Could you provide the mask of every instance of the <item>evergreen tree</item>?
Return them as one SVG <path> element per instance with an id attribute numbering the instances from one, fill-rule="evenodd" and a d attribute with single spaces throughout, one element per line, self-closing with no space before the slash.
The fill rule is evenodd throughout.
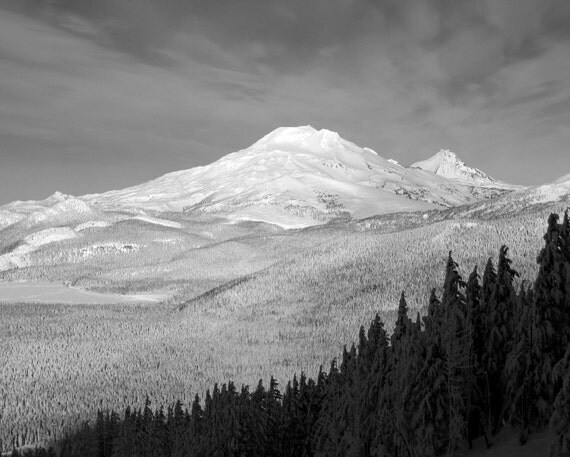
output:
<path id="1" fill-rule="evenodd" d="M 358 367 L 356 347 L 352 343 L 350 351 L 347 352 L 345 347 L 343 353 L 343 359 L 340 368 L 340 372 L 343 383 L 343 388 L 341 398 L 340 407 L 337 411 L 338 431 L 341 438 L 339 449 L 346 455 L 352 455 L 356 452 L 355 447 L 357 447 L 356 438 L 358 434 L 357 425 L 358 408 L 361 401 L 360 395 L 363 393 L 357 390 L 357 385 Z"/>
<path id="2" fill-rule="evenodd" d="M 300 385 L 295 374 L 293 380 L 288 383 L 283 395 L 282 418 L 282 450 L 284 456 L 290 457 L 302 455 L 305 443 L 304 434 L 305 428 L 300 406 Z"/>
<path id="3" fill-rule="evenodd" d="M 527 293 L 523 286 L 519 295 L 514 332 L 514 343 L 512 351 L 508 354 L 505 367 L 507 402 L 510 406 L 508 413 L 508 422 L 521 428 L 520 442 L 526 441 L 532 416 L 534 412 L 532 407 L 533 397 L 533 383 L 535 382 L 536 370 L 539 364 L 536 358 L 538 353 L 533 350 L 532 307 L 532 303 L 528 298 L 533 293 Z"/>
<path id="4" fill-rule="evenodd" d="M 430 335 L 439 339 L 440 334 L 440 330 L 444 323 L 444 316 L 443 309 L 441 305 L 441 302 L 437 296 L 435 288 L 433 288 L 430 293 L 430 296 L 428 304 L 427 315 L 423 319 L 424 326 L 426 335 Z"/>
<path id="5" fill-rule="evenodd" d="M 390 368 L 390 356 L 387 333 L 384 328 L 383 322 L 377 313 L 369 328 L 367 338 L 368 343 L 367 351 L 359 355 L 359 365 L 364 364 L 370 367 L 366 373 L 361 369 L 362 376 L 367 376 L 361 379 L 359 388 L 362 392 L 359 419 L 359 448 L 357 454 L 363 456 L 378 455 L 381 447 L 385 444 L 386 422 L 384 415 L 388 409 L 386 398 L 387 379 Z"/>
<path id="6" fill-rule="evenodd" d="M 497 280 L 497 273 L 495 268 L 493 264 L 492 258 L 488 258 L 485 268 L 482 280 L 481 299 L 484 310 L 488 311 L 488 305 L 491 300 L 491 296 L 495 287 Z"/>
<path id="7" fill-rule="evenodd" d="M 469 445 L 471 446 L 472 440 L 483 434 L 487 441 L 489 433 L 485 419 L 489 417 L 490 411 L 490 398 L 486 396 L 488 389 L 486 372 L 481 364 L 485 352 L 486 340 L 487 317 L 484 313 L 483 308 L 482 288 L 479 282 L 477 266 L 475 266 L 467 282 L 465 293 L 466 297 L 467 315 L 468 326 L 471 334 L 470 369 L 466 397 L 468 401 L 466 407 L 468 428 L 467 432 Z M 489 267 L 492 272 L 492 263 L 488 263 Z M 492 274 L 488 271 L 487 275 Z"/>
<path id="8" fill-rule="evenodd" d="M 171 446 L 171 453 L 172 457 L 182 457 L 190 453 L 190 443 L 193 433 L 189 430 L 189 421 L 186 415 L 180 400 L 177 400 L 171 414 L 169 414 L 168 427 Z M 199 404 L 199 398 L 197 394 L 194 401 L 198 400 L 198 406 Z"/>
<path id="9" fill-rule="evenodd" d="M 147 455 L 150 457 L 163 457 L 170 456 L 170 448 L 167 433 L 166 423 L 165 422 L 166 418 L 164 413 L 164 409 L 161 407 L 155 411 L 148 433 Z"/>
<path id="10" fill-rule="evenodd" d="M 131 412 L 130 407 L 127 407 L 124 414 L 123 420 L 119 423 L 117 435 L 113 443 L 113 457 L 131 457 L 136 455 L 136 442 L 135 417 Z"/>
<path id="11" fill-rule="evenodd" d="M 564 357 L 556 365 L 554 371 L 554 376 L 556 380 L 562 382 L 562 387 L 557 396 L 554 403 L 554 411 L 550 423 L 551 427 L 555 434 L 555 441 L 552 448 L 552 457 L 570 457 L 570 345 L 569 343 Z"/>
<path id="12" fill-rule="evenodd" d="M 472 342 L 473 334 L 468 315 L 468 304 L 462 289 L 466 286 L 457 269 L 458 266 L 451 256 L 451 251 L 448 257 L 441 306 L 444 311 L 445 320 L 441 330 L 442 344 L 445 356 L 447 396 L 448 408 L 448 454 L 452 456 L 461 445 L 466 441 L 467 433 L 466 423 L 468 406 L 471 394 L 472 362 Z"/>
<path id="13" fill-rule="evenodd" d="M 505 402 L 506 392 L 506 381 L 503 373 L 508 353 L 511 351 L 513 343 L 514 319 L 516 293 L 513 284 L 513 278 L 519 274 L 511 268 L 511 261 L 507 256 L 509 249 L 505 246 L 501 246 L 499 254 L 499 260 L 497 270 L 497 277 L 487 306 L 489 311 L 488 320 L 488 327 L 489 331 L 486 350 L 484 356 L 483 365 L 486 369 L 490 388 L 491 420 L 493 433 L 498 431 L 504 418 L 505 410 L 507 406 Z"/>
<path id="14" fill-rule="evenodd" d="M 343 420 L 342 415 L 345 387 L 345 377 L 337 368 L 336 358 L 331 363 L 327 377 L 327 381 L 325 393 L 321 409 L 321 413 L 316 425 L 314 444 L 315 455 L 320 456 L 344 456 L 346 452 L 342 447 L 343 439 L 346 428 L 346 422 Z M 345 346 L 343 360 L 347 360 L 348 354 Z M 342 370 L 346 373 L 346 367 Z"/>
<path id="15" fill-rule="evenodd" d="M 411 417 L 413 413 L 412 398 L 412 389 L 421 364 L 417 358 L 421 355 L 416 353 L 413 339 L 416 335 L 414 325 L 408 315 L 408 308 L 403 291 L 400 298 L 396 323 L 391 339 L 391 347 L 389 363 L 390 369 L 387 375 L 387 385 L 382 389 L 381 426 L 386 429 L 379 432 L 378 440 L 384 443 L 386 449 L 397 454 L 409 453 L 415 446 L 414 430 L 410 427 Z"/>
<path id="16" fill-rule="evenodd" d="M 447 451 L 449 443 L 449 407 L 447 383 L 447 371 L 444 351 L 438 336 L 434 334 L 427 333 L 425 338 L 426 350 L 421 369 L 417 377 L 417 382 L 412 385 L 414 389 L 412 403 L 415 407 L 410 422 L 410 427 L 415 433 L 416 443 L 409 443 L 404 439 L 405 449 L 394 455 L 405 455 L 423 457 L 442 455 Z M 395 435 L 405 438 L 401 429 L 395 429 Z"/>
<path id="17" fill-rule="evenodd" d="M 517 319 L 518 324 L 515 330 L 515 338 L 516 344 L 508 358 L 506 370 L 511 408 L 511 421 L 522 426 L 522 440 L 525 441 L 531 427 L 540 427 L 547 424 L 552 414 L 553 405 L 559 384 L 554 381 L 553 370 L 568 343 L 568 320 L 570 313 L 569 299 L 570 289 L 565 286 L 570 266 L 570 255 L 567 255 L 567 221 L 568 217 L 566 212 L 564 224 L 558 224 L 558 216 L 553 214 L 549 217 L 547 231 L 544 237 L 545 245 L 537 259 L 540 267 L 533 291 L 521 293 L 519 301 L 521 310 Z"/>
<path id="18" fill-rule="evenodd" d="M 537 259 L 540 266 L 538 275 L 535 282 L 536 314 L 535 318 L 541 321 L 542 327 L 536 337 L 546 354 L 551 354 L 554 363 L 562 358 L 566 347 L 570 340 L 570 242 L 568 214 L 566 211 L 563 224 L 558 224 L 558 215 L 552 213 L 549 218 L 547 231 L 544 236 L 545 244 Z"/>
<path id="19" fill-rule="evenodd" d="M 493 293 L 497 282 L 497 273 L 493 263 L 492 258 L 488 258 L 483 275 L 480 294 L 480 313 L 483 319 L 480 326 L 481 333 L 480 338 L 484 345 L 484 347 L 480 356 L 479 364 L 484 370 L 486 378 L 485 382 L 487 391 L 490 388 L 490 384 L 488 376 L 487 367 L 489 357 L 488 354 L 487 342 L 489 339 L 491 329 L 490 327 L 491 323 L 489 317 L 495 305 L 491 302 Z M 490 391 L 487 396 L 490 400 Z M 489 420 L 490 418 L 490 411 L 489 413 Z"/>
<path id="20" fill-rule="evenodd" d="M 90 427 L 88 423 L 84 421 L 79 430 L 74 436 L 71 441 L 70 452 L 70 456 L 75 456 L 96 457 L 98 454 L 98 443 L 96 438 L 96 434 L 94 429 Z"/>
<path id="21" fill-rule="evenodd" d="M 466 302 L 466 309 L 468 322 L 472 332 L 472 363 L 476 372 L 480 370 L 481 359 L 485 349 L 485 328 L 486 316 L 483 312 L 481 296 L 482 290 L 479 280 L 477 266 L 475 266 L 468 279 L 465 292 Z"/>
<path id="22" fill-rule="evenodd" d="M 408 330 L 412 323 L 408 315 L 408 306 L 406 301 L 404 292 L 402 291 L 398 307 L 397 317 L 391 339 L 392 347 L 394 349 L 400 339 L 402 338 L 407 334 Z"/>
<path id="23" fill-rule="evenodd" d="M 267 435 L 267 443 L 266 455 L 269 457 L 275 457 L 280 455 L 280 447 L 281 437 L 280 426 L 282 409 L 281 406 L 282 394 L 278 388 L 279 384 L 272 375 L 271 375 L 269 388 L 267 394 L 267 421 L 266 425 Z"/>

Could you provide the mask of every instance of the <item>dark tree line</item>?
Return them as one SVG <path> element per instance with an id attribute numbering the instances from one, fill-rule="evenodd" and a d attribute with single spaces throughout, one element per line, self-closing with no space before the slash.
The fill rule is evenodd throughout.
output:
<path id="1" fill-rule="evenodd" d="M 570 457 L 570 224 L 567 212 L 561 224 L 557 215 L 550 215 L 544 246 L 537 259 L 540 269 L 534 284 L 523 283 L 518 292 L 513 285 L 517 273 L 512 267 L 506 246 L 501 247 L 497 267 L 489 260 L 482 277 L 475 268 L 465 282 L 449 254 L 441 298 L 432 290 L 426 317 L 410 316 L 404 293 L 400 299 L 396 324 L 390 336 L 378 315 L 367 329 L 361 327 L 357 344 L 344 349 L 340 364 L 333 360 L 327 372 L 321 369 L 315 379 L 295 375 L 281 390 L 273 377 L 266 387 L 261 380 L 253 391 L 246 385 L 239 389 L 231 382 L 208 391 L 203 401 L 197 396 L 188 408 L 179 402 L 168 408 L 152 408 L 149 399 L 143 409 L 127 409 L 120 416 L 115 412 L 99 412 L 94 425 L 85 424 L 75 433 L 55 444 L 59 456 L 101 457 L 264 456 L 272 457 L 363 456 L 427 457 L 459 454 L 471 445 L 473 439 L 483 437 L 490 445 L 493 436 L 504 426 L 517 427 L 522 445 L 534 431 L 550 426 L 554 432 L 553 456 Z M 35 455 L 53 455 L 55 451 L 37 450 Z"/>

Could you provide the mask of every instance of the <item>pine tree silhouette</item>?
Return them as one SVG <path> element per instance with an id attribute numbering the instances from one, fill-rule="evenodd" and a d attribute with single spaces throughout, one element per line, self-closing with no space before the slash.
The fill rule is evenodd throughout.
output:
<path id="1" fill-rule="evenodd" d="M 560 457 L 570 457 L 570 345 L 568 345 L 565 355 L 557 364 L 554 370 L 554 378 L 558 381 L 562 381 L 562 387 L 557 396 L 554 403 L 554 411 L 550 423 L 552 429 L 557 437 L 552 448 L 552 455 Z"/>

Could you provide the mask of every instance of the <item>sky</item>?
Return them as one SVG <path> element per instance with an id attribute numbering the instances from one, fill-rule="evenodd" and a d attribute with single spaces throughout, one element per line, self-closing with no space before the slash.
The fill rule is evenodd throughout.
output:
<path id="1" fill-rule="evenodd" d="M 506 182 L 528 185 L 548 183 L 570 172 L 570 3 L 565 0 L 59 0 L 0 0 L 0 205 L 15 200 L 42 199 L 57 191 L 78 195 L 128 187 L 170 172 L 208 164 L 231 152 L 243 149 L 277 127 L 307 125 L 336 131 L 346 139 L 406 165 L 427 158 L 442 148 L 454 150 L 464 162 Z"/>

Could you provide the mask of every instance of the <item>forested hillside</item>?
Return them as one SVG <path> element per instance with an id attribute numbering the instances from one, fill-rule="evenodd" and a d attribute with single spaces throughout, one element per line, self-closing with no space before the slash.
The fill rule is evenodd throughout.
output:
<path id="1" fill-rule="evenodd" d="M 266 385 L 260 380 L 256 387 L 237 387 L 231 382 L 213 386 L 202 401 L 197 395 L 189 406 L 179 402 L 167 407 L 155 407 L 148 398 L 143 409 L 127 407 L 125 411 L 100 411 L 95 421 L 54 443 L 54 449 L 28 452 L 35 455 L 90 456 L 340 456 L 430 456 L 459 455 L 471 446 L 473 439 L 483 437 L 491 446 L 495 434 L 507 426 L 517 428 L 521 446 L 536 432 L 549 426 L 553 431 L 552 456 L 570 456 L 570 221 L 567 212 L 561 224 L 557 215 L 550 215 L 542 249 L 538 257 L 539 271 L 533 284 L 524 281 L 517 291 L 513 283 L 517 276 L 506 246 L 501 247 L 496 268 L 490 260 L 482 273 L 474 268 L 466 279 L 460 275 L 457 264 L 449 254 L 441 296 L 432 290 L 426 317 L 409 316 L 406 298 L 402 293 L 393 333 L 388 334 L 378 315 L 367 328 L 361 327 L 357 344 L 344 349 L 340 364 L 335 360 L 313 380 L 302 373 L 280 387 L 273 377 Z"/>
<path id="2" fill-rule="evenodd" d="M 136 233 L 138 245 L 150 247 L 125 254 L 110 252 L 94 256 L 94 263 L 84 270 L 73 263 L 57 265 L 59 243 L 37 254 L 54 264 L 42 266 L 41 271 L 75 281 L 77 285 L 96 284 L 95 289 L 129 293 L 167 285 L 180 291 L 167 303 L 99 305 L 52 303 L 1 303 L 0 329 L 0 409 L 3 417 L 0 438 L 5 450 L 21 446 L 43 444 L 59 437 L 83 421 L 94 419 L 98 408 L 122 411 L 129 405 L 133 408 L 143 407 L 146 394 L 155 404 L 169 405 L 178 399 L 188 404 L 197 392 L 202 397 L 215 382 L 231 380 L 237 385 L 255 385 L 260 378 L 290 379 L 295 372 L 316 373 L 319 366 L 342 354 L 343 345 L 358 340 L 358 327 L 378 313 L 390 333 L 394 327 L 400 293 L 404 290 L 411 313 L 427 313 L 429 292 L 433 287 L 441 295 L 445 260 L 450 249 L 464 278 L 476 264 L 482 273 L 489 256 L 496 264 L 501 243 L 509 244 L 509 256 L 523 278 L 533 278 L 538 271 L 536 256 L 540 249 L 546 220 L 550 213 L 560 211 L 557 204 L 494 220 L 458 219 L 452 214 L 401 214 L 311 228 L 302 231 L 273 231 L 250 222 L 229 227 L 219 224 L 193 225 L 179 218 L 190 233 L 188 242 L 163 248 L 149 241 L 171 239 L 171 228 L 148 224 L 144 231 Z M 94 231 L 98 245 L 112 241 L 124 245 L 133 245 L 136 225 L 129 221 L 107 234 Z M 195 232 L 219 230 L 212 244 L 191 249 Z M 11 279 L 24 279 L 31 269 L 10 270 Z M 79 239 L 78 249 L 89 245 L 89 240 Z M 517 291 L 521 279 L 515 278 Z M 164 260 L 175 254 L 174 261 Z"/>

